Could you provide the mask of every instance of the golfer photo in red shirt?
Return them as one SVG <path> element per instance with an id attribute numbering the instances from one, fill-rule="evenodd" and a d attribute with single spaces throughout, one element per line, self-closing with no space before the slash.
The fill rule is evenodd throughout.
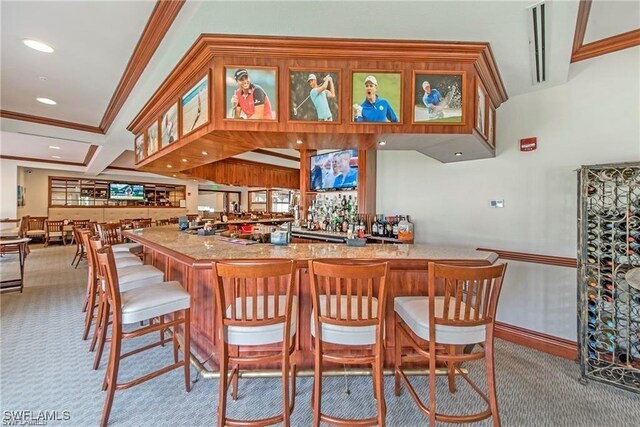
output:
<path id="1" fill-rule="evenodd" d="M 239 69 L 235 71 L 234 76 L 237 86 L 237 88 L 231 98 L 231 118 L 240 119 L 265 120 L 272 120 L 274 119 L 270 101 L 266 93 L 262 87 L 251 82 L 247 69 Z"/>

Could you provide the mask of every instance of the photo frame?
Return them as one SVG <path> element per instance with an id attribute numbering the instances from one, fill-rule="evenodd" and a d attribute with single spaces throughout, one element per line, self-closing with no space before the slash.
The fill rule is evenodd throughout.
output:
<path id="1" fill-rule="evenodd" d="M 17 207 L 24 207 L 25 205 L 25 201 L 26 195 L 25 193 L 26 189 L 25 187 L 21 185 L 17 185 Z"/>
<path id="2" fill-rule="evenodd" d="M 289 120 L 299 122 L 336 123 L 341 123 L 339 110 L 340 90 L 340 72 L 336 70 L 316 69 L 289 69 Z"/>
<path id="3" fill-rule="evenodd" d="M 276 67 L 257 67 L 235 66 L 225 66 L 225 118 L 231 120 L 252 120 L 274 122 L 278 122 L 278 76 Z"/>
<path id="4" fill-rule="evenodd" d="M 136 163 L 144 159 L 145 155 L 144 133 L 139 135 L 134 138 L 134 147 L 135 159 Z"/>
<path id="5" fill-rule="evenodd" d="M 487 97 L 486 92 L 482 84 L 478 82 L 476 89 L 476 120 L 475 127 L 478 132 L 487 140 L 487 120 L 486 116 L 487 106 Z"/>
<path id="6" fill-rule="evenodd" d="M 167 112 L 162 116 L 161 123 L 161 137 L 162 147 L 168 146 L 170 144 L 178 140 L 178 102 L 171 106 Z"/>
<path id="7" fill-rule="evenodd" d="M 351 123 L 402 124 L 402 88 L 403 83 L 402 72 L 378 71 L 369 71 L 353 70 L 352 75 L 351 114 Z"/>
<path id="8" fill-rule="evenodd" d="M 158 122 L 154 122 L 147 130 L 147 156 L 151 156 L 159 150 L 158 129 Z"/>
<path id="9" fill-rule="evenodd" d="M 412 124 L 432 123 L 440 125 L 450 124 L 457 125 L 464 125 L 465 119 L 463 110 L 465 89 L 464 85 L 465 77 L 464 72 L 424 72 L 414 71 L 413 78 L 413 107 Z"/>
<path id="10" fill-rule="evenodd" d="M 182 137 L 209 123 L 209 76 L 207 74 L 194 85 L 186 94 L 182 96 L 181 102 L 182 108 Z"/>
<path id="11" fill-rule="evenodd" d="M 494 149 L 495 147 L 495 125 L 496 111 L 490 103 L 489 103 L 488 126 L 488 142 Z"/>

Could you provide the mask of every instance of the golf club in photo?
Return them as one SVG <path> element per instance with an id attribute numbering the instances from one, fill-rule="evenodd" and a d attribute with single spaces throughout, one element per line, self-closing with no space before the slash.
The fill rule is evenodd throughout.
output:
<path id="1" fill-rule="evenodd" d="M 294 102 L 293 112 L 294 116 L 297 116 L 298 109 L 310 98 L 310 95 L 308 95 L 299 105 L 295 105 L 295 103 Z"/>

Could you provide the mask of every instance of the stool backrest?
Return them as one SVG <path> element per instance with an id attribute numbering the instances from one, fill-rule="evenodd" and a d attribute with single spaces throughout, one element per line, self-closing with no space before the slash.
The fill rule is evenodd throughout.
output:
<path id="1" fill-rule="evenodd" d="M 133 228 L 139 229 L 140 228 L 150 228 L 152 225 L 152 219 L 150 218 L 147 218 L 143 219 L 139 219 L 133 220 Z"/>
<path id="2" fill-rule="evenodd" d="M 21 238 L 26 237 L 27 233 L 29 229 L 29 216 L 23 216 L 20 225 L 20 235 L 19 235 Z"/>
<path id="3" fill-rule="evenodd" d="M 113 312 L 113 319 L 114 327 L 121 324 L 122 313 L 121 300 L 118 277 L 115 261 L 111 247 L 107 245 L 96 249 L 95 244 L 101 242 L 92 239 L 94 247 L 97 264 L 97 277 L 101 284 L 98 288 L 106 294 L 107 300 L 112 308 Z"/>
<path id="4" fill-rule="evenodd" d="M 285 323 L 285 337 L 289 337 L 289 331 L 295 279 L 295 265 L 292 260 L 273 259 L 269 260 L 227 260 L 213 263 L 218 324 L 226 326 L 262 326 Z M 280 314 L 282 310 L 280 296 L 286 296 L 284 313 Z"/>
<path id="5" fill-rule="evenodd" d="M 386 298 L 386 284 L 389 272 L 389 263 L 384 263 L 359 260 L 350 260 L 342 262 L 325 262 L 309 260 L 309 269 L 312 300 L 315 318 L 316 336 L 320 336 L 320 328 L 319 323 L 324 323 L 342 326 L 369 326 L 376 325 L 380 327 L 384 321 Z M 377 298 L 377 310 L 373 303 L 373 298 Z M 320 296 L 324 296 L 324 308 L 321 303 Z M 382 328 L 378 328 L 378 333 L 382 334 Z"/>
<path id="6" fill-rule="evenodd" d="M 86 220 L 73 220 L 73 226 L 81 227 L 82 228 L 86 228 L 90 222 L 90 220 L 88 219 Z"/>
<path id="7" fill-rule="evenodd" d="M 90 241 L 94 237 L 92 232 L 88 229 L 80 229 L 78 232 L 81 241 L 84 247 L 87 254 L 88 265 L 89 269 L 89 275 L 95 277 L 96 272 L 94 271 L 97 267 L 97 262 L 95 258 L 95 254 L 92 249 Z"/>
<path id="8" fill-rule="evenodd" d="M 490 266 L 470 267 L 465 267 L 441 264 L 430 262 L 428 266 L 428 295 L 436 295 L 436 285 L 444 285 L 444 292 L 442 312 L 435 307 L 435 298 L 429 298 L 430 331 L 435 331 L 433 325 L 438 324 L 454 326 L 472 326 L 493 323 L 503 280 L 506 264 L 499 264 Z"/>
<path id="9" fill-rule="evenodd" d="M 104 224 L 98 224 L 99 235 L 102 241 L 106 245 L 113 245 L 122 243 L 121 225 L 118 223 L 114 223 L 110 224 L 106 223 Z"/>

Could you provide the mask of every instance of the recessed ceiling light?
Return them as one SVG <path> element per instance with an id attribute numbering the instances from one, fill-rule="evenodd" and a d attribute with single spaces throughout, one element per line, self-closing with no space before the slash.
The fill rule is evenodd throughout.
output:
<path id="1" fill-rule="evenodd" d="M 171 176 L 175 177 L 178 175 L 174 174 Z"/>
<path id="2" fill-rule="evenodd" d="M 54 49 L 50 46 L 44 43 L 34 40 L 30 39 L 26 39 L 22 41 L 25 45 L 35 50 L 46 53 L 53 53 Z"/>
<path id="3" fill-rule="evenodd" d="M 185 163 L 189 161 L 185 158 L 183 158 L 182 161 L 183 162 Z"/>
<path id="4" fill-rule="evenodd" d="M 379 143 L 377 143 L 381 146 L 385 146 L 386 145 L 386 141 L 379 141 Z"/>
<path id="5" fill-rule="evenodd" d="M 207 156 L 208 154 L 208 152 L 204 151 L 203 151 L 200 153 L 204 156 Z"/>
<path id="6" fill-rule="evenodd" d="M 55 159 L 60 159 L 61 157 L 56 155 L 52 155 L 54 156 L 50 156 Z"/>
<path id="7" fill-rule="evenodd" d="M 303 141 L 299 139 L 295 142 L 298 144 L 303 144 Z"/>
<path id="8" fill-rule="evenodd" d="M 454 155 L 457 156 L 462 156 L 463 153 L 461 152 L 455 152 Z"/>
<path id="9" fill-rule="evenodd" d="M 56 105 L 57 103 L 56 101 L 46 98 L 36 98 L 37 101 L 43 103 L 43 104 L 52 105 Z"/>
<path id="10" fill-rule="evenodd" d="M 172 166 L 173 165 L 169 164 L 168 163 L 167 168 L 172 168 Z"/>
<path id="11" fill-rule="evenodd" d="M 60 150 L 61 148 L 58 146 L 49 146 L 50 149 Z"/>

